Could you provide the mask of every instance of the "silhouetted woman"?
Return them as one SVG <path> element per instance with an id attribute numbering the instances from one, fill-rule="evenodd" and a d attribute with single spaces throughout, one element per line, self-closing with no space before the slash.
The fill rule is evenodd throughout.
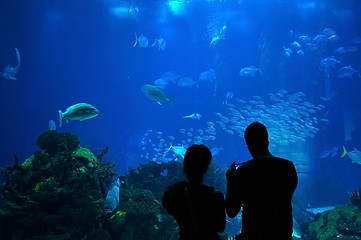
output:
<path id="1" fill-rule="evenodd" d="M 223 194 L 212 187 L 203 184 L 203 176 L 206 172 L 212 158 L 210 150 L 205 145 L 192 145 L 187 150 L 184 159 L 184 171 L 189 181 L 182 181 L 168 187 L 164 194 L 162 201 L 164 206 L 170 215 L 174 216 L 178 223 L 179 227 L 179 240 L 194 240 L 192 239 L 217 240 L 221 239 L 217 232 L 224 232 L 226 219 L 224 205 L 224 198 Z"/>

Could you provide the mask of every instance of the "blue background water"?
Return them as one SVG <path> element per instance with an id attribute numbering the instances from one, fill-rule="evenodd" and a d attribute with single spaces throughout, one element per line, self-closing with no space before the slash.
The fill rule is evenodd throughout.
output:
<path id="1" fill-rule="evenodd" d="M 298 191 L 302 192 L 310 184 L 320 188 L 334 184 L 325 204 L 335 204 L 347 200 L 347 191 L 354 190 L 361 181 L 361 164 L 352 163 L 349 157 L 340 158 L 343 144 L 349 151 L 355 147 L 361 149 L 361 113 L 360 102 L 361 78 L 355 73 L 352 78 L 337 78 L 337 68 L 330 68 L 331 91 L 338 93 L 329 101 L 324 101 L 326 76 L 320 62 L 323 58 L 334 56 L 345 66 L 350 65 L 360 72 L 360 50 L 344 54 L 334 53 L 340 47 L 361 46 L 351 40 L 361 35 L 361 3 L 355 0 L 341 1 L 229 1 L 205 1 L 197 0 L 180 3 L 184 10 L 180 15 L 171 11 L 168 1 L 67 1 L 35 1 L 3 0 L 0 4 L 0 67 L 15 66 L 17 62 L 14 49 L 19 48 L 22 59 L 17 81 L 0 78 L 0 129 L 1 167 L 12 164 L 15 152 L 23 161 L 39 148 L 35 144 L 37 136 L 48 127 L 49 119 L 58 123 L 58 112 L 78 102 L 85 102 L 94 105 L 100 112 L 99 116 L 89 120 L 64 123 L 58 130 L 76 133 L 84 146 L 96 148 L 110 147 L 106 160 L 116 162 L 118 173 L 122 174 L 130 166 L 136 167 L 139 162 L 147 162 L 146 154 L 155 155 L 153 143 L 160 139 L 155 132 L 161 131 L 165 140 L 167 136 L 174 136 L 178 144 L 190 138 L 179 132 L 179 128 L 207 129 L 207 121 L 216 122 L 215 112 L 225 113 L 227 107 L 224 101 L 237 105 L 237 98 L 249 101 L 256 95 L 267 101 L 269 93 L 276 93 L 283 88 L 290 94 L 301 92 L 305 94 L 304 100 L 317 106 L 321 104 L 326 107 L 313 115 L 318 119 L 328 119 L 313 126 L 319 129 L 313 136 L 307 137 L 298 144 L 275 145 L 272 149 L 273 153 L 293 160 L 298 166 L 301 181 Z M 180 75 L 197 80 L 199 75 L 211 68 L 216 70 L 217 81 L 198 82 L 198 86 L 184 87 L 171 83 L 163 90 L 167 97 L 174 96 L 172 109 L 167 101 L 160 105 L 144 96 L 140 88 L 145 84 L 152 84 L 166 72 L 173 71 Z M 226 167 L 233 161 L 241 162 L 250 158 L 242 136 L 224 131 L 218 126 L 216 140 L 203 142 L 211 148 L 219 147 L 223 149 L 214 159 L 222 167 Z M 311 51 L 303 45 L 304 57 L 294 53 L 288 59 L 283 51 L 303 34 L 314 38 L 326 28 L 333 28 L 341 40 L 322 42 L 317 50 Z M 134 33 L 148 36 L 149 46 L 145 48 L 133 47 L 135 39 Z M 209 45 L 213 37 L 224 24 L 227 28 L 226 36 L 213 47 Z M 239 71 L 248 65 L 262 69 L 253 76 L 240 77 Z M 163 37 L 167 43 L 164 51 L 150 46 L 156 37 Z M 320 158 L 321 153 L 338 146 L 337 156 Z M 201 113 L 201 120 L 185 119 L 181 118 L 192 113 Z M 131 6 L 137 7 L 140 11 L 134 15 L 126 13 Z M 309 195 L 307 202 L 320 197 Z M 232 92 L 234 97 L 230 99 L 226 98 L 228 92 Z M 337 194 L 341 192 L 346 195 L 338 199 Z"/>

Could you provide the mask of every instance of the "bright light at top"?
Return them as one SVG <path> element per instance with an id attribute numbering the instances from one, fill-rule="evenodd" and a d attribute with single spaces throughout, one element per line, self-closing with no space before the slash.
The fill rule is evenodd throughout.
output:
<path id="1" fill-rule="evenodd" d="M 172 1 L 168 1 L 168 5 L 169 9 L 172 13 L 172 14 L 177 15 L 184 15 L 186 12 L 186 6 L 187 2 L 186 1 L 178 0 L 170 0 Z"/>

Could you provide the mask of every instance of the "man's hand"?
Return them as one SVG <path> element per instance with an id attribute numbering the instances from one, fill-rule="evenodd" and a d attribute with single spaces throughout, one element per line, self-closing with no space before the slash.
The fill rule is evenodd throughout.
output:
<path id="1" fill-rule="evenodd" d="M 236 173 L 236 171 L 235 162 L 233 162 L 229 168 L 226 173 L 226 176 L 227 182 L 232 181 L 232 178 L 233 180 Z"/>

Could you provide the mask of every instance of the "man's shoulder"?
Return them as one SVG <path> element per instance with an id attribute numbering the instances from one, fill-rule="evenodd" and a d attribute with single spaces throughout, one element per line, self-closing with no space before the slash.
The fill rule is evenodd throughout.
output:
<path id="1" fill-rule="evenodd" d="M 176 194 L 175 193 L 183 192 L 184 189 L 187 183 L 185 182 L 187 181 L 181 181 L 176 183 L 175 183 L 171 185 L 166 188 L 165 193 L 171 194 L 170 193 Z"/>
<path id="2" fill-rule="evenodd" d="M 273 157 L 277 160 L 275 161 L 278 161 L 282 164 L 286 164 L 294 166 L 292 165 L 294 165 L 293 162 L 287 159 L 278 157 Z"/>
<path id="3" fill-rule="evenodd" d="M 240 172 L 243 171 L 245 171 L 250 168 L 256 167 L 257 169 L 261 164 L 261 166 L 274 165 L 281 165 L 285 166 L 292 167 L 294 166 L 293 162 L 284 158 L 278 157 L 270 157 L 272 158 L 253 159 L 243 162 L 239 168 L 236 170 Z"/>

